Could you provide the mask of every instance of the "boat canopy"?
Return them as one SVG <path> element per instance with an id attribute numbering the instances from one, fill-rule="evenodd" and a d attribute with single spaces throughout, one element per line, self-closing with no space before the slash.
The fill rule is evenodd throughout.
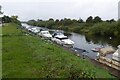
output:
<path id="1" fill-rule="evenodd" d="M 120 54 L 117 49 L 116 52 L 113 54 L 112 59 L 117 60 L 115 61 L 120 61 Z"/>
<path id="2" fill-rule="evenodd" d="M 100 55 L 103 55 L 104 56 L 108 54 L 116 52 L 114 51 L 116 50 L 111 47 L 108 47 L 100 49 L 99 53 L 100 51 Z"/>

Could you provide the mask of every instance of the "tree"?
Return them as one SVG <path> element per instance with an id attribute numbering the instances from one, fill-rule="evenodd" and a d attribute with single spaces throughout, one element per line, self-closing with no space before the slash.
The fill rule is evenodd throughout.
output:
<path id="1" fill-rule="evenodd" d="M 50 18 L 47 22 L 46 20 L 46 27 L 50 29 L 54 28 L 55 26 L 55 24 L 54 19 Z"/>
<path id="2" fill-rule="evenodd" d="M 19 16 L 11 16 L 12 22 L 16 22 L 18 17 Z"/>
<path id="3" fill-rule="evenodd" d="M 59 19 L 56 19 L 55 21 L 55 25 L 57 28 L 60 24 L 60 23 Z"/>
<path id="4" fill-rule="evenodd" d="M 106 20 L 106 22 L 111 22 L 109 23 L 114 22 L 116 21 L 113 19 L 109 20 Z"/>
<path id="5" fill-rule="evenodd" d="M 1 11 L 2 7 L 0 4 L 0 15 L 4 13 Z"/>
<path id="6" fill-rule="evenodd" d="M 42 21 L 40 20 L 36 22 L 36 26 L 43 27 L 47 26 L 46 25 L 46 21 Z"/>
<path id="7" fill-rule="evenodd" d="M 102 22 L 101 18 L 98 16 L 96 16 L 93 21 L 95 23 L 97 23 Z"/>
<path id="8" fill-rule="evenodd" d="M 30 21 L 29 19 L 28 24 L 35 26 L 36 25 L 36 21 L 33 19 L 31 20 Z"/>
<path id="9" fill-rule="evenodd" d="M 1 4 L 0 7 L 0 14 L 2 14 L 1 9 Z"/>
<path id="10" fill-rule="evenodd" d="M 5 14 L 2 18 L 2 23 L 8 23 L 12 21 L 10 17 L 9 16 L 5 16 Z"/>
<path id="11" fill-rule="evenodd" d="M 0 4 L 0 15 L 3 14 L 1 10 L 2 6 Z M 0 25 L 2 22 L 2 18 L 0 16 Z"/>
<path id="12" fill-rule="evenodd" d="M 56 19 L 55 22 L 59 22 L 59 19 Z"/>
<path id="13" fill-rule="evenodd" d="M 84 22 L 81 18 L 77 21 L 80 23 L 84 23 Z"/>
<path id="14" fill-rule="evenodd" d="M 74 24 L 79 22 L 75 19 L 71 20 L 72 25 L 74 22 Z"/>
<path id="15" fill-rule="evenodd" d="M 93 23 L 93 17 L 91 16 L 87 18 L 86 23 Z"/>
<path id="16" fill-rule="evenodd" d="M 54 19 L 53 18 L 49 18 L 49 21 L 54 21 Z"/>
<path id="17" fill-rule="evenodd" d="M 18 16 L 11 16 L 11 22 L 16 23 L 20 25 L 21 25 L 20 21 L 18 20 Z"/>
<path id="18" fill-rule="evenodd" d="M 64 26 L 67 26 L 73 24 L 73 21 L 70 19 L 64 18 L 63 23 Z"/>
<path id="19" fill-rule="evenodd" d="M 110 22 L 115 22 L 115 20 L 113 19 L 111 19 Z"/>
<path id="20" fill-rule="evenodd" d="M 59 25 L 63 25 L 63 21 L 65 20 L 61 19 L 59 22 Z"/>
<path id="21" fill-rule="evenodd" d="M 37 19 L 37 23 L 39 21 L 44 21 L 41 19 Z"/>

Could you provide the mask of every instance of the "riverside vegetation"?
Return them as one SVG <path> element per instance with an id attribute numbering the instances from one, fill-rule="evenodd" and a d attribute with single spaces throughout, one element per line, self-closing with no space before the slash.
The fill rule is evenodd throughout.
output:
<path id="1" fill-rule="evenodd" d="M 87 18 L 86 21 L 84 21 L 81 19 L 77 20 L 73 19 L 69 19 L 65 18 L 60 20 L 57 19 L 55 20 L 51 18 L 50 19 L 45 21 L 43 20 L 37 19 L 39 20 L 29 20 L 27 23 L 31 25 L 37 26 L 44 27 L 51 29 L 60 29 L 65 31 L 78 33 L 92 36 L 99 36 L 106 37 L 119 38 L 120 40 L 120 20 L 116 21 L 113 19 L 104 21 L 98 16 L 94 17 L 94 18 L 91 16 Z"/>

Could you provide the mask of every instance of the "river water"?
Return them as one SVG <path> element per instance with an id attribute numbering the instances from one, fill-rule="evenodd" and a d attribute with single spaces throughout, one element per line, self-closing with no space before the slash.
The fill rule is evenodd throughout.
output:
<path id="1" fill-rule="evenodd" d="M 84 35 L 79 34 L 75 33 L 72 33 L 71 37 L 70 35 L 69 38 L 75 42 L 74 47 L 75 47 L 86 50 L 88 53 L 85 53 L 87 56 L 93 59 L 96 59 L 97 55 L 97 52 L 94 52 L 90 50 L 94 48 L 99 48 L 103 46 L 106 47 L 111 47 L 109 46 L 113 47 L 112 46 L 106 43 L 106 44 L 95 43 L 91 41 L 87 41 L 86 38 L 86 36 Z M 107 57 L 111 58 L 112 55 L 108 55 Z"/>
<path id="2" fill-rule="evenodd" d="M 90 50 L 94 48 L 99 48 L 103 46 L 106 47 L 114 47 L 112 46 L 116 47 L 120 44 L 119 39 L 114 39 L 99 37 L 87 36 L 75 33 L 70 33 L 73 34 L 67 37 L 75 42 L 75 45 L 74 43 L 73 47 L 86 50 L 88 52 L 84 54 L 93 59 L 95 59 L 97 58 L 97 52 L 94 52 Z M 110 54 L 105 57 L 112 58 L 112 54 Z M 36 26 L 31 26 L 26 24 L 22 24 L 25 26 L 35 27 Z"/>

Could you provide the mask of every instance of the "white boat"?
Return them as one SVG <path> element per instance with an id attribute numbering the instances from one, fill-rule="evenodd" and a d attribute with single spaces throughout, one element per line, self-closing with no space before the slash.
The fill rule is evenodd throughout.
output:
<path id="1" fill-rule="evenodd" d="M 40 31 L 42 32 L 38 33 L 38 35 L 44 38 L 48 38 L 51 39 L 52 37 L 52 35 L 48 32 L 50 31 Z"/>
<path id="2" fill-rule="evenodd" d="M 64 34 L 60 32 L 54 32 L 52 35 L 52 37 L 55 37 L 56 35 L 59 36 L 57 35 L 64 36 Z"/>
<path id="3" fill-rule="evenodd" d="M 66 37 L 68 36 L 65 36 L 65 35 L 61 33 L 57 33 L 57 34 L 53 36 L 52 41 L 53 41 L 63 46 L 68 47 L 73 47 L 74 42 L 71 40 Z"/>
<path id="4" fill-rule="evenodd" d="M 36 34 L 41 31 L 39 30 L 41 29 L 37 29 L 37 27 L 32 27 L 34 28 L 30 28 L 29 31 L 31 31 L 31 32 Z"/>
<path id="5" fill-rule="evenodd" d="M 101 51 L 99 50 L 103 48 L 93 48 L 94 49 L 90 49 L 94 52 L 98 52 Z"/>
<path id="6" fill-rule="evenodd" d="M 106 48 L 101 48 L 99 51 L 100 55 L 105 57 L 105 56 L 109 54 L 113 54 L 115 51 L 116 50 L 112 47 L 104 47 Z"/>
<path id="7" fill-rule="evenodd" d="M 112 58 L 113 60 L 120 61 L 120 46 L 119 44 L 118 48 L 114 54 L 113 52 Z"/>

